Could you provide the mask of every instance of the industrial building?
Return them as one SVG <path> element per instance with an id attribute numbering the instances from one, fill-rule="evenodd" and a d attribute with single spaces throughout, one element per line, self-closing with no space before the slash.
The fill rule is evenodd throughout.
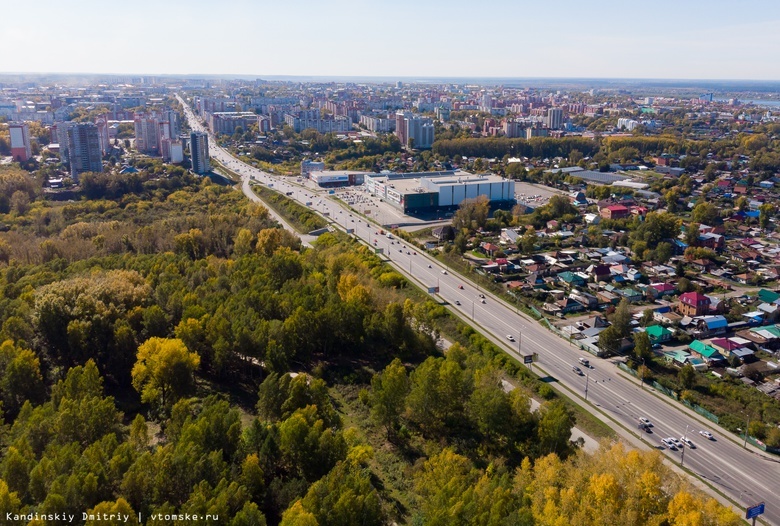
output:
<path id="1" fill-rule="evenodd" d="M 438 172 L 406 173 L 389 173 L 366 175 L 366 187 L 369 192 L 380 197 L 386 202 L 400 209 L 405 213 L 413 214 L 422 212 L 457 208 L 463 200 L 484 195 L 494 204 L 507 204 L 515 202 L 515 182 L 492 174 L 482 175 L 459 171 L 442 171 Z"/>

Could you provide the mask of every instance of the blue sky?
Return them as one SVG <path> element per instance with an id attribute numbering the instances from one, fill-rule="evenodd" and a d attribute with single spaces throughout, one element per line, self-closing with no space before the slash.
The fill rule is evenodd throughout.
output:
<path id="1" fill-rule="evenodd" d="M 752 0 L 738 2 L 717 0 L 593 1 L 560 0 L 555 2 L 516 0 L 463 1 L 399 0 L 292 0 L 270 1 L 138 0 L 130 2 L 39 0 L 32 4 L 13 0 L 2 9 L 6 22 L 0 32 L 0 72 L 55 72 L 188 74 L 306 75 L 496 77 L 568 77 L 731 79 L 780 80 L 780 2 Z"/>

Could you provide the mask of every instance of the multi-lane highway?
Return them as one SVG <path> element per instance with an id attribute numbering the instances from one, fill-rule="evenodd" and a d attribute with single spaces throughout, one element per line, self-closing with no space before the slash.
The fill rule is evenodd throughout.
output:
<path id="1" fill-rule="evenodd" d="M 625 436 L 639 437 L 646 447 L 656 448 L 677 464 L 683 461 L 681 449 L 671 450 L 660 442 L 662 438 L 686 436 L 696 448 L 685 447 L 684 466 L 742 508 L 766 501 L 766 514 L 762 517 L 768 524 L 780 524 L 780 463 L 754 449 L 744 449 L 741 443 L 698 415 L 673 402 L 620 372 L 613 362 L 595 358 L 559 338 L 532 319 L 519 313 L 512 307 L 441 265 L 412 246 L 396 238 L 391 239 L 378 233 L 379 228 L 328 197 L 326 193 L 315 192 L 261 171 L 238 160 L 210 140 L 210 155 L 242 177 L 244 192 L 255 197 L 249 184 L 251 178 L 284 193 L 293 192 L 290 196 L 324 214 L 343 229 L 354 229 L 354 234 L 372 246 L 380 248 L 395 267 L 424 287 L 439 287 L 437 298 L 466 319 L 472 320 L 475 328 L 502 344 L 507 352 L 519 358 L 521 354 L 538 353 L 536 365 L 557 383 L 576 395 L 587 399 L 587 410 L 610 419 L 612 427 Z M 206 131 L 181 98 L 190 126 L 195 130 Z M 638 429 L 640 417 L 648 419 L 654 424 L 649 433 Z M 715 440 L 709 440 L 700 434 L 701 429 L 713 432 Z M 578 363 L 580 357 L 590 360 L 590 368 Z M 577 365 L 585 375 L 574 371 Z"/>

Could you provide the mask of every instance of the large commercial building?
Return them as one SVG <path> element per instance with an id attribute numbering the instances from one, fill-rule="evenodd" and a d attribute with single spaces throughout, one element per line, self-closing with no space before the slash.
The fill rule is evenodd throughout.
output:
<path id="1" fill-rule="evenodd" d="M 89 123 L 79 123 L 67 128 L 68 147 L 71 177 L 77 182 L 80 174 L 87 172 L 102 172 L 102 155 L 97 124 Z"/>
<path id="2" fill-rule="evenodd" d="M 365 173 L 361 172 L 345 171 L 313 171 L 309 173 L 309 179 L 319 186 L 324 188 L 328 188 L 359 185 L 363 184 Z"/>
<path id="3" fill-rule="evenodd" d="M 29 130 L 29 125 L 25 122 L 11 122 L 9 126 L 11 149 L 11 155 L 14 160 L 18 162 L 25 162 L 32 157 Z"/>
<path id="4" fill-rule="evenodd" d="M 192 132 L 190 136 L 190 146 L 192 171 L 197 174 L 206 174 L 210 169 L 209 158 L 208 135 L 202 132 Z"/>
<path id="5" fill-rule="evenodd" d="M 369 192 L 380 197 L 386 202 L 400 209 L 405 213 L 418 213 L 427 211 L 453 209 L 457 207 L 466 199 L 484 195 L 494 204 L 507 204 L 514 202 L 515 182 L 492 174 L 484 175 L 477 175 L 461 171 L 442 171 L 438 172 L 373 174 L 366 176 L 366 186 Z"/>
<path id="6" fill-rule="evenodd" d="M 306 159 L 301 162 L 301 175 L 306 176 L 313 172 L 325 171 L 325 163 L 318 161 L 313 161 Z"/>

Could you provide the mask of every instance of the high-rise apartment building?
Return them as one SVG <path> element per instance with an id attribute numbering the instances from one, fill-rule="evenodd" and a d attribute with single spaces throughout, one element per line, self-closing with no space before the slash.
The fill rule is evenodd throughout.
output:
<path id="1" fill-rule="evenodd" d="M 96 118 L 95 123 L 97 125 L 101 151 L 102 155 L 106 155 L 109 150 L 110 146 L 109 134 L 108 130 L 109 126 L 108 121 L 108 114 L 104 114 Z"/>
<path id="2" fill-rule="evenodd" d="M 67 128 L 68 146 L 71 176 L 76 182 L 81 173 L 90 172 L 102 172 L 102 157 L 98 129 L 97 125 L 90 123 L 79 123 Z"/>
<path id="3" fill-rule="evenodd" d="M 547 124 L 548 128 L 556 130 L 562 127 L 563 116 L 563 112 L 561 108 L 550 108 L 547 112 Z"/>
<path id="4" fill-rule="evenodd" d="M 135 142 L 135 147 L 138 152 L 150 155 L 156 156 L 160 154 L 159 149 L 159 116 L 155 113 L 136 113 L 134 116 Z"/>
<path id="5" fill-rule="evenodd" d="M 407 133 L 407 146 L 415 148 L 431 148 L 434 141 L 434 124 L 430 118 L 415 117 L 411 119 L 406 119 Z"/>
<path id="6" fill-rule="evenodd" d="M 210 170 L 209 159 L 208 134 L 201 132 L 192 132 L 190 136 L 190 147 L 192 171 L 197 174 L 205 174 Z"/>
<path id="7" fill-rule="evenodd" d="M 30 159 L 31 155 L 31 148 L 29 130 L 29 125 L 25 122 L 13 122 L 9 124 L 11 148 L 11 154 L 13 159 L 18 162 L 24 162 Z"/>
<path id="8" fill-rule="evenodd" d="M 434 141 L 434 126 L 432 120 L 426 117 L 422 117 L 409 112 L 398 112 L 396 115 L 396 133 L 403 146 L 415 148 L 430 148 Z"/>
<path id="9" fill-rule="evenodd" d="M 395 132 L 401 144 L 405 146 L 407 143 L 406 125 L 405 122 L 408 116 L 410 118 L 414 115 L 410 112 L 406 112 L 400 111 L 395 114 L 396 125 L 395 123 Z"/>

